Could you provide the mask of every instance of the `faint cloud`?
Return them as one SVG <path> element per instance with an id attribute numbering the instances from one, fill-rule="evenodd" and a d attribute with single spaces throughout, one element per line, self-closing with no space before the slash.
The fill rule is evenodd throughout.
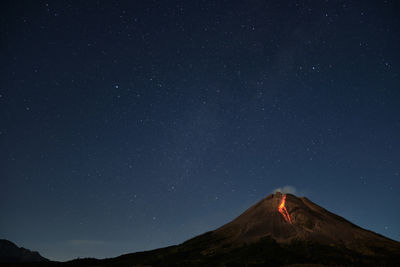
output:
<path id="1" fill-rule="evenodd" d="M 297 194 L 298 191 L 297 190 L 294 186 L 287 185 L 282 187 L 276 188 L 277 189 L 273 190 L 273 193 L 280 192 L 284 194 L 288 194 L 286 193 L 293 194 Z"/>
<path id="2" fill-rule="evenodd" d="M 67 242 L 72 245 L 77 246 L 83 246 L 81 245 L 87 246 L 91 246 L 106 245 L 108 242 L 100 240 L 86 240 L 82 239 L 84 240 L 68 240 Z"/>

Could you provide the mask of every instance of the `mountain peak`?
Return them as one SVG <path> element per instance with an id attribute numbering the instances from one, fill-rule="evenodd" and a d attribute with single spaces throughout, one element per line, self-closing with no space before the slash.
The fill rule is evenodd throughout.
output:
<path id="1" fill-rule="evenodd" d="M 275 240 L 279 243 L 290 243 L 294 241 L 303 241 L 329 245 L 338 245 L 364 252 L 368 250 L 368 246 L 373 240 L 374 244 L 381 244 L 398 246 L 397 242 L 363 229 L 355 225 L 343 218 L 330 212 L 314 203 L 305 197 L 298 197 L 292 194 L 286 194 L 279 192 L 275 192 L 255 204 L 231 222 L 215 230 L 215 234 L 225 237 L 227 241 L 237 244 L 244 244 L 256 242 L 264 238 L 271 238 Z"/>

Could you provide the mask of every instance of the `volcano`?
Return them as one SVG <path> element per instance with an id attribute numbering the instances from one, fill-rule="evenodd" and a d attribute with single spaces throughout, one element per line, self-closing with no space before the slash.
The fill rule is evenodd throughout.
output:
<path id="1" fill-rule="evenodd" d="M 252 206 L 234 220 L 213 231 L 208 232 L 187 241 L 179 245 L 143 252 L 127 254 L 114 258 L 101 260 L 91 259 L 85 259 L 75 260 L 65 263 L 69 266 L 291 266 L 389 266 L 400 266 L 400 243 L 373 232 L 361 228 L 341 217 L 332 213 L 303 197 L 297 197 L 291 194 L 283 194 L 278 192 L 270 195 Z"/>
<path id="2" fill-rule="evenodd" d="M 299 198 L 290 194 L 283 194 L 278 192 L 265 198 L 251 207 L 233 221 L 221 227 L 213 232 L 214 235 L 224 237 L 224 242 L 228 242 L 236 245 L 255 243 L 264 238 L 270 238 L 281 244 L 288 244 L 299 241 L 327 245 L 333 247 L 343 247 L 367 255 L 373 255 L 375 250 L 373 248 L 399 249 L 399 243 L 367 230 L 363 229 L 317 205 L 304 197 Z M 283 208 L 286 212 L 281 211 Z"/>

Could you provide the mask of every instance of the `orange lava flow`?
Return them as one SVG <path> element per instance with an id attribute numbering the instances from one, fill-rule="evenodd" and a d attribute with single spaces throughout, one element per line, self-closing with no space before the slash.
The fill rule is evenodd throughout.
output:
<path id="1" fill-rule="evenodd" d="M 281 203 L 279 206 L 278 210 L 282 215 L 284 217 L 285 221 L 290 222 L 288 223 L 292 224 L 292 222 L 289 214 L 285 206 L 286 197 L 286 193 L 285 195 L 283 195 Z"/>

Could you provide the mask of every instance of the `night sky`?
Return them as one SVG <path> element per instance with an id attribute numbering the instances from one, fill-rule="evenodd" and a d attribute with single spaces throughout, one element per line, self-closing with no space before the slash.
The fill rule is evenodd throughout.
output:
<path id="1" fill-rule="evenodd" d="M 400 93 L 400 7 L 397 1 L 150 1 L 2 1 L 0 9 L 0 236 L 55 260 L 66 260 L 78 257 L 107 257 L 176 244 L 227 223 L 251 205 L 280 187 L 289 186 L 287 190 L 309 199 L 358 225 L 400 241 Z"/>

